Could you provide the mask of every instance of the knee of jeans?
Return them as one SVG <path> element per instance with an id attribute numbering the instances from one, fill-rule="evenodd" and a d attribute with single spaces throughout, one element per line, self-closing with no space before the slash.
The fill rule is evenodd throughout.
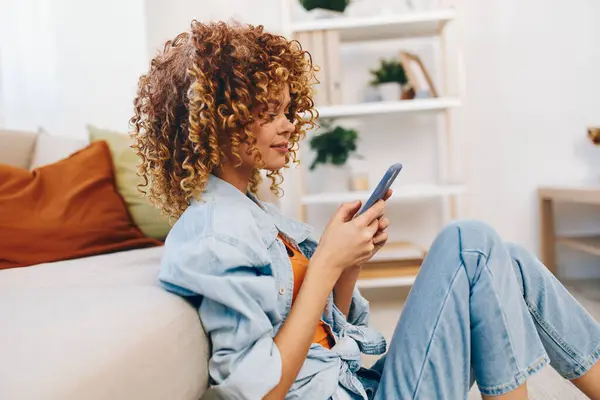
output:
<path id="1" fill-rule="evenodd" d="M 512 259 L 517 261 L 525 256 L 529 255 L 529 253 L 524 247 L 520 245 L 515 243 L 507 242 L 505 245 Z"/>
<path id="2" fill-rule="evenodd" d="M 475 220 L 459 220 L 449 224 L 441 231 L 440 236 L 446 236 L 453 235 L 459 242 L 460 250 L 473 250 L 488 254 L 491 248 L 494 243 L 501 240 L 496 231 L 489 225 L 481 221 Z"/>
<path id="3" fill-rule="evenodd" d="M 505 245 L 510 255 L 513 266 L 519 282 L 523 286 L 524 284 L 525 276 L 538 276 L 542 271 L 543 265 L 532 253 L 522 246 L 514 243 L 506 243 Z"/>

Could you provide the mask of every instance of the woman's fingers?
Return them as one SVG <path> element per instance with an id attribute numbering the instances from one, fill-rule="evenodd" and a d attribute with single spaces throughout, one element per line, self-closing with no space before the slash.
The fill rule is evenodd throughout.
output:
<path id="1" fill-rule="evenodd" d="M 389 199 L 391 196 L 393 192 L 392 189 L 388 189 L 388 190 L 384 196 L 383 199 L 384 201 Z"/>
<path id="2" fill-rule="evenodd" d="M 389 223 L 390 223 L 388 218 L 387 218 L 384 217 L 379 220 L 379 225 L 378 229 L 379 231 L 383 231 L 387 229 L 389 227 Z"/>
<path id="3" fill-rule="evenodd" d="M 388 232 L 384 231 L 376 234 L 373 239 L 373 244 L 376 245 L 386 242 L 388 238 Z"/>
<path id="4" fill-rule="evenodd" d="M 363 226 L 369 226 L 373 221 L 378 219 L 384 214 L 385 208 L 385 201 L 380 200 L 371 207 L 362 214 L 355 219 L 355 221 Z"/>

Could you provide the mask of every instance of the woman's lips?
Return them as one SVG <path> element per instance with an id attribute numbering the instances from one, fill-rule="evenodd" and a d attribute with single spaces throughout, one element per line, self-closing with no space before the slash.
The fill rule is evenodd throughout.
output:
<path id="1" fill-rule="evenodd" d="M 288 146 L 290 146 L 286 143 L 282 143 L 284 144 L 280 144 L 271 146 L 271 148 L 279 152 L 283 153 L 287 153 L 289 150 Z"/>

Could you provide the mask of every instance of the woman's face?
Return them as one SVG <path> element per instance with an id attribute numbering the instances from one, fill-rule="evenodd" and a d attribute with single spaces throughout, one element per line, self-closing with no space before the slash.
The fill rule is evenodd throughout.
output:
<path id="1" fill-rule="evenodd" d="M 251 127 L 256 139 L 256 148 L 260 155 L 263 162 L 262 168 L 268 170 L 277 170 L 283 167 L 286 162 L 286 156 L 289 151 L 289 139 L 296 129 L 294 123 L 290 120 L 288 111 L 291 99 L 289 92 L 289 87 L 286 85 L 282 91 L 282 93 L 278 100 L 270 104 L 266 114 L 265 119 L 256 121 Z M 239 152 L 242 159 L 242 164 L 254 168 L 254 154 L 247 154 L 248 144 L 242 144 Z"/>

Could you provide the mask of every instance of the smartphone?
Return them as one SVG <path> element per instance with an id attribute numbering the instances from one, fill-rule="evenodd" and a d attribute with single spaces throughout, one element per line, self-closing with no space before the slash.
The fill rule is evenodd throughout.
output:
<path id="1" fill-rule="evenodd" d="M 359 215 L 363 213 L 371 207 L 378 201 L 383 198 L 389 189 L 399 173 L 403 167 L 401 163 L 396 163 L 389 167 L 389 168 L 367 201 L 363 206 L 359 212 Z"/>

